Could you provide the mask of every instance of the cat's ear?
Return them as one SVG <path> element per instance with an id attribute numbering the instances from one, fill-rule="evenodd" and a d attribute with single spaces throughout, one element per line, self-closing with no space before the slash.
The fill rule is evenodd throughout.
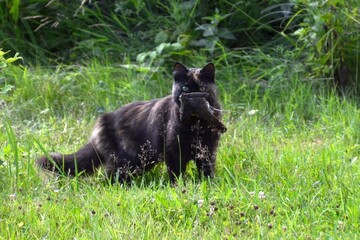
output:
<path id="1" fill-rule="evenodd" d="M 215 67 L 213 63 L 208 63 L 206 66 L 201 69 L 201 71 L 202 79 L 206 81 L 213 82 L 215 81 Z"/>
<path id="2" fill-rule="evenodd" d="M 189 70 L 183 65 L 182 64 L 177 62 L 174 67 L 174 69 L 173 73 L 174 79 L 175 81 L 179 81 L 184 78 Z"/>
<path id="3" fill-rule="evenodd" d="M 188 72 L 188 70 L 185 66 L 178 62 L 177 62 L 174 67 L 174 72 L 186 72 L 184 73 Z"/>

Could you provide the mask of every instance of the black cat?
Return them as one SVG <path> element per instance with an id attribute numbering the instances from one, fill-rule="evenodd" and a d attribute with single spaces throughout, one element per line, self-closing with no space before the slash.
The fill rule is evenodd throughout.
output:
<path id="1" fill-rule="evenodd" d="M 79 172 L 93 173 L 95 169 L 101 166 L 105 168 L 107 176 L 113 181 L 129 181 L 131 177 L 141 174 L 159 162 L 165 161 L 171 182 L 174 183 L 179 176 L 186 168 L 187 163 L 191 160 L 195 160 L 200 176 L 213 177 L 216 158 L 216 152 L 221 134 L 214 124 L 194 114 L 184 120 L 180 118 L 180 97 L 183 93 L 204 92 L 209 106 L 213 109 L 220 110 L 215 83 L 215 67 L 211 62 L 203 68 L 192 68 L 188 69 L 180 63 L 176 63 L 173 72 L 174 80 L 172 94 L 164 98 L 147 101 L 130 103 L 110 113 L 105 114 L 99 117 L 88 143 L 75 153 L 66 155 L 51 152 L 50 159 L 44 155 L 36 161 L 40 167 L 53 171 L 62 172 L 73 175 Z M 221 119 L 221 111 L 214 111 L 213 114 L 217 119 Z"/>

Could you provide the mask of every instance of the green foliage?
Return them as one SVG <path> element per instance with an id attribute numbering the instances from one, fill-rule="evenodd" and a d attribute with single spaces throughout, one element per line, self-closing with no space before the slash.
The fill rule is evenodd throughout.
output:
<path id="1" fill-rule="evenodd" d="M 262 31 L 253 31 L 257 28 L 267 30 L 264 26 L 268 23 L 259 21 L 261 9 L 279 1 L 270 1 L 266 4 L 249 1 L 242 1 L 235 3 L 227 2 L 211 3 L 194 0 L 183 2 L 171 0 L 165 2 L 128 0 L 124 1 L 84 1 L 80 3 L 76 1 L 71 1 L 64 4 L 57 1 L 41 0 L 43 1 L 23 1 L 20 5 L 12 4 L 0 3 L 0 11 L 1 25 L 0 42 L 2 46 L 20 53 L 30 63 L 46 63 L 50 60 L 63 61 L 82 61 L 89 58 L 103 58 L 121 59 L 127 55 L 134 61 L 139 53 L 143 53 L 141 59 L 146 58 L 150 61 L 161 58 L 163 53 L 153 49 L 162 47 L 171 51 L 164 51 L 164 59 L 187 55 L 187 51 L 173 52 L 179 50 L 179 46 L 187 50 L 200 50 L 204 48 L 213 56 L 223 53 L 224 49 L 239 47 L 261 42 L 264 38 Z M 13 14 L 9 14 L 9 9 L 14 9 Z M 163 44 L 169 44 L 165 48 Z"/>
<path id="2" fill-rule="evenodd" d="M 159 60 L 165 61 L 163 60 L 167 58 L 167 56 L 170 56 L 176 52 L 176 54 L 181 54 L 183 49 L 183 46 L 179 43 L 170 43 L 162 42 L 161 44 L 157 46 L 155 50 L 147 52 L 139 53 L 136 58 L 136 61 L 142 64 L 149 61 L 149 65 L 153 65 L 154 61 L 161 59 Z"/>
<path id="3" fill-rule="evenodd" d="M 20 53 L 25 59 L 24 63 L 38 63 L 47 64 L 52 61 L 61 62 L 84 62 L 92 58 L 121 61 L 128 59 L 133 62 L 137 61 L 140 67 L 167 66 L 176 60 L 191 61 L 199 53 L 204 52 L 213 58 L 225 60 L 234 50 L 249 54 L 246 49 L 256 46 L 265 46 L 269 48 L 276 46 L 284 46 L 293 51 L 302 59 L 306 58 L 305 65 L 310 69 L 308 78 L 336 77 L 335 70 L 351 71 L 357 63 L 352 59 L 357 59 L 354 50 L 357 36 L 355 31 L 350 30 L 357 25 L 356 14 L 356 2 L 340 5 L 341 1 L 312 3 L 305 1 L 298 1 L 294 3 L 283 3 L 279 1 L 256 2 L 250 1 L 208 3 L 194 0 L 184 2 L 170 1 L 164 3 L 129 0 L 120 2 L 108 1 L 85 1 L 81 3 L 74 1 L 65 4 L 55 1 L 22 2 L 21 5 L 0 3 L 0 13 L 1 23 L 0 42 L 2 46 Z M 9 9 L 17 9 L 19 16 L 16 22 Z M 350 74 L 356 80 L 357 70 Z M 343 59 L 343 67 L 340 66 L 340 54 Z M 292 50 L 290 43 L 295 43 L 296 48 Z M 346 8 L 330 7 L 337 4 Z M 328 30 L 322 29 L 325 24 Z"/>
<path id="4" fill-rule="evenodd" d="M 198 26 L 198 27 L 194 29 L 197 30 L 203 31 L 202 36 L 205 38 L 198 40 L 193 40 L 190 44 L 194 46 L 203 47 L 209 51 L 211 55 L 213 55 L 215 48 L 216 44 L 220 44 L 220 39 L 236 40 L 234 39 L 236 39 L 234 35 L 230 32 L 228 28 L 223 27 L 219 27 L 220 22 L 224 20 L 228 17 L 232 15 L 231 14 L 227 14 L 223 15 L 220 14 L 218 9 L 216 9 L 214 15 L 212 16 L 207 17 L 203 17 L 204 20 L 208 20 L 211 22 L 209 23 L 205 23 Z"/>
<path id="5" fill-rule="evenodd" d="M 315 1 L 299 0 L 296 10 L 296 18 L 300 17 L 303 20 L 299 23 L 299 27 L 294 34 L 297 39 L 296 49 L 304 56 L 306 65 L 309 69 L 308 73 L 310 78 L 328 78 L 335 79 L 335 83 L 341 87 L 351 87 L 358 86 L 358 75 L 360 64 L 359 59 L 360 55 L 358 45 L 360 39 L 357 29 L 360 23 L 360 16 L 358 12 L 360 5 L 358 1 L 344 1 L 340 0 L 326 1 Z"/>
<path id="6" fill-rule="evenodd" d="M 22 1 L 18 0 L 11 0 L 13 1 L 9 1 L 11 5 L 10 12 L 11 16 L 12 14 L 12 19 L 16 22 L 18 21 L 19 17 L 19 10 L 20 2 Z"/>
<path id="7" fill-rule="evenodd" d="M 4 52 L 0 47 L 0 71 L 3 68 L 7 67 L 7 65 L 12 63 L 18 60 L 22 59 L 23 58 L 18 56 L 20 55 L 17 53 L 13 56 L 15 57 L 5 58 L 4 55 L 6 54 L 10 52 L 11 51 Z"/>
<path id="8" fill-rule="evenodd" d="M 14 56 L 14 57 L 5 58 L 4 54 L 5 55 L 11 51 L 3 52 L 1 48 L 0 49 L 0 72 L 9 65 L 18 60 L 22 59 L 22 57 L 19 57 L 19 55 L 17 52 Z M 14 88 L 14 86 L 6 81 L 5 77 L 0 76 L 0 96 L 1 98 L 9 92 Z M 3 101 L 0 100 L 0 107 L 2 103 L 3 105 Z M 0 108 L 1 110 L 1 106 Z"/>
<path id="9" fill-rule="evenodd" d="M 200 1 L 196 0 L 142 1 L 136 0 L 114 1 L 31 1 L 8 0 L 0 2 L 0 47 L 20 53 L 27 68 L 11 64 L 20 58 L 18 54 L 11 58 L 4 57 L 7 52 L 0 51 L 0 199 L 4 199 L 0 212 L 0 238 L 11 239 L 45 238 L 54 239 L 90 238 L 109 239 L 268 239 L 305 239 L 320 238 L 350 239 L 358 236 L 360 195 L 358 189 L 360 182 L 359 148 L 360 114 L 356 98 L 340 96 L 330 88 L 325 88 L 332 79 L 340 86 L 358 85 L 359 60 L 358 33 L 360 3 L 354 0 L 309 1 L 298 0 L 285 3 L 279 0 L 263 1 Z M 97 115 L 113 110 L 129 102 L 162 97 L 171 92 L 172 69 L 174 61 L 181 61 L 188 66 L 200 66 L 212 60 L 218 69 L 216 77 L 228 132 L 223 135 L 218 153 L 217 176 L 213 181 L 198 181 L 196 168 L 192 164 L 177 187 L 169 187 L 165 166 L 161 164 L 144 176 L 134 179 L 131 186 L 112 186 L 105 183 L 102 170 L 93 177 L 63 178 L 39 171 L 33 163 L 36 158 L 46 152 L 72 153 L 87 141 Z"/>

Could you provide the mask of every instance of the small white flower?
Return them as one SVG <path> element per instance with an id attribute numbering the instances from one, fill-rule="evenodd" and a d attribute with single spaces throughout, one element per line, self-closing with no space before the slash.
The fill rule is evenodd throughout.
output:
<path id="1" fill-rule="evenodd" d="M 338 229 L 343 229 L 345 224 L 343 223 L 345 222 L 339 221 L 338 222 Z"/>
<path id="2" fill-rule="evenodd" d="M 54 192 L 57 193 L 59 192 L 59 189 L 54 189 Z"/>
<path id="3" fill-rule="evenodd" d="M 204 200 L 200 199 L 198 201 L 198 207 L 201 208 L 203 206 Z"/>
<path id="4" fill-rule="evenodd" d="M 265 193 L 262 191 L 260 191 L 258 195 L 259 199 L 265 199 L 266 197 Z"/>
<path id="5" fill-rule="evenodd" d="M 16 198 L 16 194 L 11 194 L 9 195 L 10 199 L 11 200 L 15 200 Z"/>
<path id="6" fill-rule="evenodd" d="M 249 191 L 250 197 L 254 197 L 255 193 L 255 191 L 251 191 L 250 193 Z"/>
<path id="7" fill-rule="evenodd" d="M 250 114 L 250 116 L 255 114 L 259 111 L 256 109 L 252 109 L 254 110 L 250 110 L 248 113 L 249 116 Z"/>
<path id="8" fill-rule="evenodd" d="M 215 207 L 211 206 L 210 208 L 209 215 L 210 217 L 214 215 L 215 213 Z"/>

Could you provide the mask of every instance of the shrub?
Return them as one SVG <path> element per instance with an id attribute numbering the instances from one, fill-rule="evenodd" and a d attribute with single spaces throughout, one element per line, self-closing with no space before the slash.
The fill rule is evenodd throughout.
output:
<path id="1" fill-rule="evenodd" d="M 296 49 L 303 57 L 304 62 L 308 69 L 307 72 L 309 78 L 331 79 L 340 90 L 344 90 L 348 87 L 353 87 L 358 85 L 359 60 L 359 49 L 358 44 L 360 40 L 358 32 L 360 21 L 359 9 L 360 5 L 359 1 L 351 0 L 347 1 L 343 0 L 317 1 L 303 0 L 297 0 L 296 14 L 296 18 L 301 18 L 298 30 L 294 33 L 296 42 Z"/>

